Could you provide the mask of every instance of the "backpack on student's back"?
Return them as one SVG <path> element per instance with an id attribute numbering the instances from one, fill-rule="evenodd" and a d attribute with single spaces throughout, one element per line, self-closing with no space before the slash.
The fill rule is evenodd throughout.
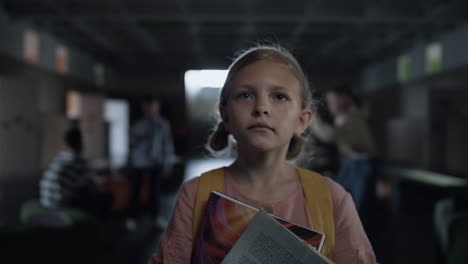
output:
<path id="1" fill-rule="evenodd" d="M 326 180 L 319 174 L 304 169 L 298 168 L 299 173 L 305 195 L 308 212 L 314 229 L 326 235 L 326 239 L 321 253 L 331 259 L 333 258 L 335 243 L 335 232 L 332 201 L 330 192 Z M 192 221 L 193 236 L 195 236 L 201 222 L 205 207 L 211 192 L 216 190 L 222 192 L 224 184 L 224 168 L 220 168 L 201 174 L 198 186 Z"/>

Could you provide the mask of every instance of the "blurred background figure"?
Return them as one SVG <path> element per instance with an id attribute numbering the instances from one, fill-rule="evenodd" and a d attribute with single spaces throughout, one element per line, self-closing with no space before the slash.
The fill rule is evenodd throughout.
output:
<path id="1" fill-rule="evenodd" d="M 158 221 L 160 202 L 161 188 L 161 179 L 169 177 L 171 173 L 174 157 L 174 148 L 170 123 L 160 115 L 160 102 L 152 98 L 146 98 L 142 105 L 143 118 L 136 122 L 131 131 L 131 149 L 130 164 L 132 169 L 131 176 L 133 181 L 130 202 L 130 218 L 127 222 L 128 228 L 134 229 L 136 225 L 136 218 L 141 216 L 140 199 L 142 189 L 145 178 L 148 179 L 149 191 L 149 209 L 150 221 L 154 224 L 156 228 L 161 229 L 163 224 Z"/>
<path id="2" fill-rule="evenodd" d="M 56 154 L 45 171 L 40 182 L 40 201 L 42 206 L 52 209 L 75 208 L 79 208 L 91 214 L 99 216 L 106 216 L 112 208 L 113 199 L 113 195 L 109 192 L 102 190 L 98 183 L 96 174 L 88 167 L 86 160 L 82 158 L 83 147 L 82 134 L 78 126 L 73 126 L 66 131 L 64 135 L 64 146 L 63 150 Z"/>
<path id="3" fill-rule="evenodd" d="M 309 153 L 312 153 L 312 157 L 305 163 L 308 169 L 315 171 L 325 176 L 334 177 L 339 167 L 339 153 L 336 141 L 335 140 L 335 131 L 333 127 L 334 118 L 328 108 L 327 102 L 325 99 L 325 93 L 321 90 L 316 90 L 313 97 L 317 102 L 313 120 L 310 126 L 310 138 L 308 143 Z"/>
<path id="4" fill-rule="evenodd" d="M 464 187 L 451 192 L 451 196 L 437 201 L 434 208 L 434 226 L 435 236 L 437 239 L 439 247 L 437 251 L 440 255 L 439 257 L 442 261 L 443 256 L 447 256 L 447 263 L 467 263 L 468 259 L 468 253 L 467 248 L 468 236 L 466 235 L 468 231 L 468 193 Z"/>
<path id="5" fill-rule="evenodd" d="M 323 111 L 317 111 L 316 119 L 313 125 L 312 133 L 317 138 L 329 144 L 336 142 L 341 156 L 340 162 L 340 166 L 334 177 L 337 182 L 350 192 L 355 202 L 357 209 L 361 211 L 366 201 L 370 201 L 375 193 L 375 168 L 374 159 L 376 156 L 375 144 L 361 109 L 361 102 L 349 87 L 345 85 L 332 87 L 326 94 L 326 104 L 332 116 L 333 123 L 332 124 L 330 118 L 323 114 Z"/>

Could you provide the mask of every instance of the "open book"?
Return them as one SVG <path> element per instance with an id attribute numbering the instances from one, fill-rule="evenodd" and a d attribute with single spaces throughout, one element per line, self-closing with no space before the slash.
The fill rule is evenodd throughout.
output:
<path id="1" fill-rule="evenodd" d="M 279 223 L 272 217 L 263 211 L 259 211 L 249 225 L 237 242 L 224 259 L 221 264 L 277 264 L 326 264 L 333 263 L 315 249 L 300 239 Z"/>
<path id="2" fill-rule="evenodd" d="M 207 203 L 205 214 L 202 220 L 197 234 L 193 242 L 192 259 L 192 263 L 217 264 L 221 262 L 244 232 L 259 210 L 259 209 L 237 200 L 222 193 L 215 191 L 211 193 Z M 318 251 L 321 251 L 325 239 L 325 235 L 321 233 L 285 220 L 276 216 L 272 215 L 273 219 L 310 245 Z"/>

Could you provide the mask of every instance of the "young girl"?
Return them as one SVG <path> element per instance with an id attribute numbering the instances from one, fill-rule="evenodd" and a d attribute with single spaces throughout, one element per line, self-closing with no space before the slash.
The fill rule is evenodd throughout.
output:
<path id="1" fill-rule="evenodd" d="M 149 263 L 190 263 L 193 237 L 198 227 L 198 218 L 203 203 L 208 197 L 206 185 L 215 179 L 220 180 L 223 192 L 234 198 L 298 224 L 324 232 L 327 238 L 322 252 L 336 263 L 376 263 L 374 253 L 362 226 L 351 197 L 343 188 L 331 180 L 314 173 L 294 167 L 289 161 L 295 159 L 299 154 L 304 141 L 302 136 L 312 119 L 311 94 L 306 77 L 295 58 L 281 47 L 259 46 L 248 50 L 239 56 L 230 66 L 228 76 L 222 90 L 219 103 L 220 121 L 208 144 L 210 149 L 215 152 L 231 147 L 229 134 L 235 139 L 237 158 L 230 166 L 213 171 L 204 176 L 187 181 L 181 188 L 171 221 L 162 237 L 159 248 Z"/>

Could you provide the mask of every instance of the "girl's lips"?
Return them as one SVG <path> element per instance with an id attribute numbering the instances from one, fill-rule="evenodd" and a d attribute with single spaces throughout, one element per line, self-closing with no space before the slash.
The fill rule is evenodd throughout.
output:
<path id="1" fill-rule="evenodd" d="M 265 124 L 255 124 L 250 126 L 249 125 L 248 129 L 257 130 L 269 130 L 273 131 L 275 130 L 271 127 Z"/>

